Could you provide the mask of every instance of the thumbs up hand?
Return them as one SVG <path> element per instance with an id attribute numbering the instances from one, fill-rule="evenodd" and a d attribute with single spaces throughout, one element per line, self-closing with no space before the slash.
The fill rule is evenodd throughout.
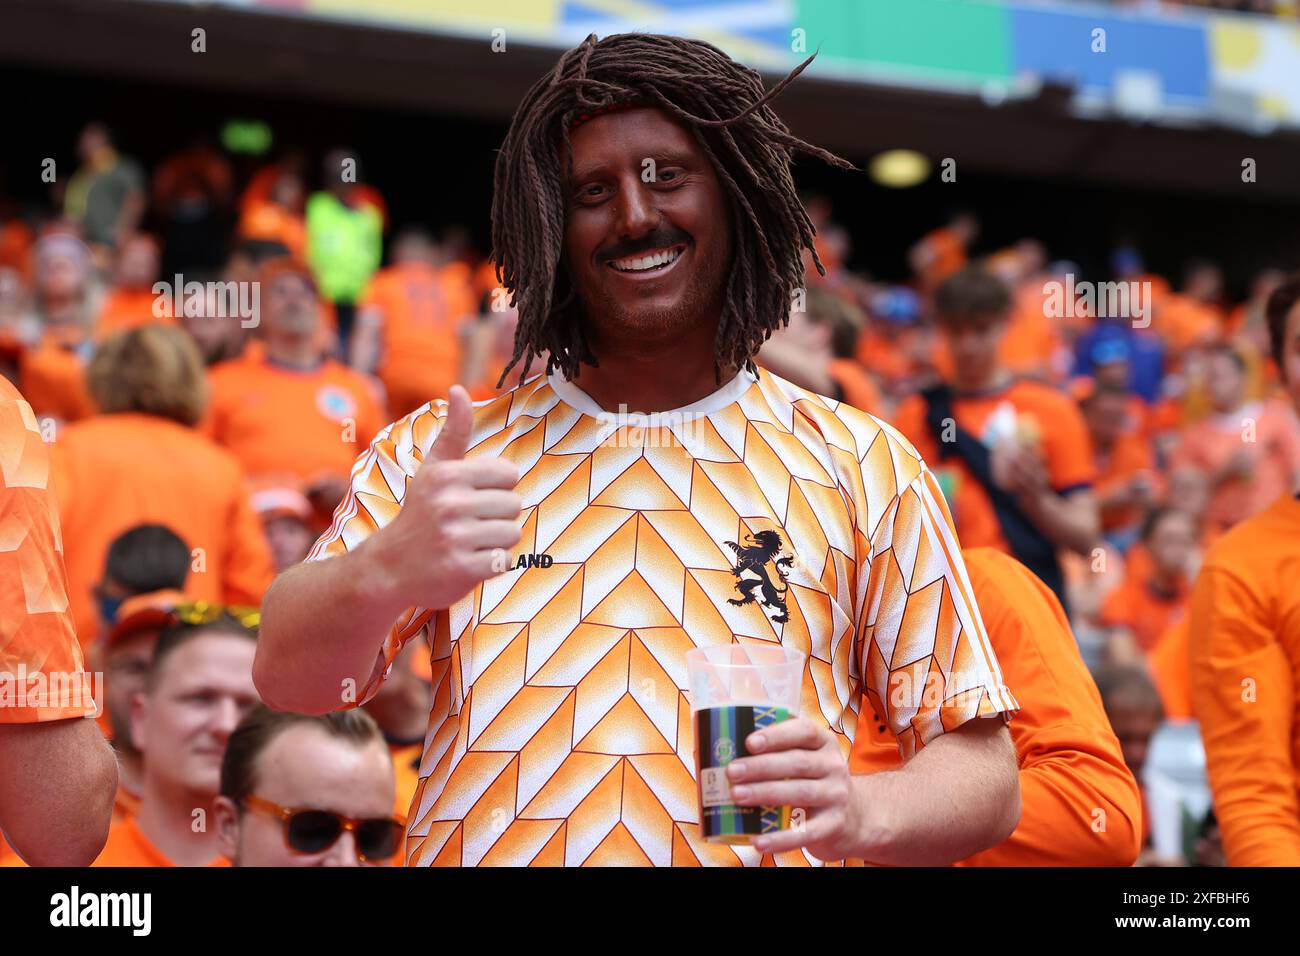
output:
<path id="1" fill-rule="evenodd" d="M 514 547 L 522 537 L 517 520 L 523 504 L 514 489 L 519 479 L 518 466 L 499 458 L 465 459 L 472 428 L 472 410 L 469 395 L 459 384 L 450 389 L 448 413 L 440 433 L 409 484 L 400 513 L 370 540 L 372 558 L 383 565 L 390 589 L 408 605 L 436 609 L 447 608 L 504 567 L 508 561 L 506 550 Z"/>

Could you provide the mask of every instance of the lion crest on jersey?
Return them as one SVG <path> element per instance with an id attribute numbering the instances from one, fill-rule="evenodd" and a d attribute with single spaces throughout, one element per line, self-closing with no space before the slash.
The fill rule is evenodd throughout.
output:
<path id="1" fill-rule="evenodd" d="M 727 599 L 734 606 L 744 606 L 758 601 L 764 608 L 777 612 L 768 616 L 775 623 L 787 623 L 788 610 L 784 595 L 788 590 L 788 571 L 794 561 L 793 555 L 780 556 L 784 545 L 779 534 L 771 529 L 744 536 L 747 547 L 731 541 L 724 542 L 736 555 L 736 565 L 731 569 L 737 580 L 735 586 L 741 597 Z M 783 586 L 778 588 L 773 580 L 773 575 Z"/>

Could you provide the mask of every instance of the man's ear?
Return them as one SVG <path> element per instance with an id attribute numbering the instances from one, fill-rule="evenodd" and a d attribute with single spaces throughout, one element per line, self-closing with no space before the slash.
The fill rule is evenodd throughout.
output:
<path id="1" fill-rule="evenodd" d="M 236 861 L 236 856 L 239 843 L 239 812 L 233 801 L 224 796 L 217 796 L 213 802 L 214 825 L 221 853 L 232 861 Z"/>

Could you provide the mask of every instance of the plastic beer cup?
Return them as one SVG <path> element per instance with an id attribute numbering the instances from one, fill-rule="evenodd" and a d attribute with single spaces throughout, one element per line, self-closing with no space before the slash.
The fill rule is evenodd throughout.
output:
<path id="1" fill-rule="evenodd" d="M 733 644 L 696 648 L 686 653 L 695 744 L 696 774 L 702 832 L 709 843 L 750 844 L 755 836 L 789 828 L 791 807 L 744 807 L 733 804 L 725 769 L 731 761 L 748 755 L 744 739 L 755 730 L 797 716 L 805 663 L 804 653 L 775 644 Z"/>

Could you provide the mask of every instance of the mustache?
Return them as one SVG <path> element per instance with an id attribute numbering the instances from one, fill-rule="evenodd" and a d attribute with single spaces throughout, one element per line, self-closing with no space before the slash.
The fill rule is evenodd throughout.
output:
<path id="1" fill-rule="evenodd" d="M 646 236 L 635 240 L 621 240 L 602 249 L 596 255 L 597 260 L 602 263 L 672 246 L 687 244 L 690 240 L 690 236 L 678 227 L 662 226 Z"/>

